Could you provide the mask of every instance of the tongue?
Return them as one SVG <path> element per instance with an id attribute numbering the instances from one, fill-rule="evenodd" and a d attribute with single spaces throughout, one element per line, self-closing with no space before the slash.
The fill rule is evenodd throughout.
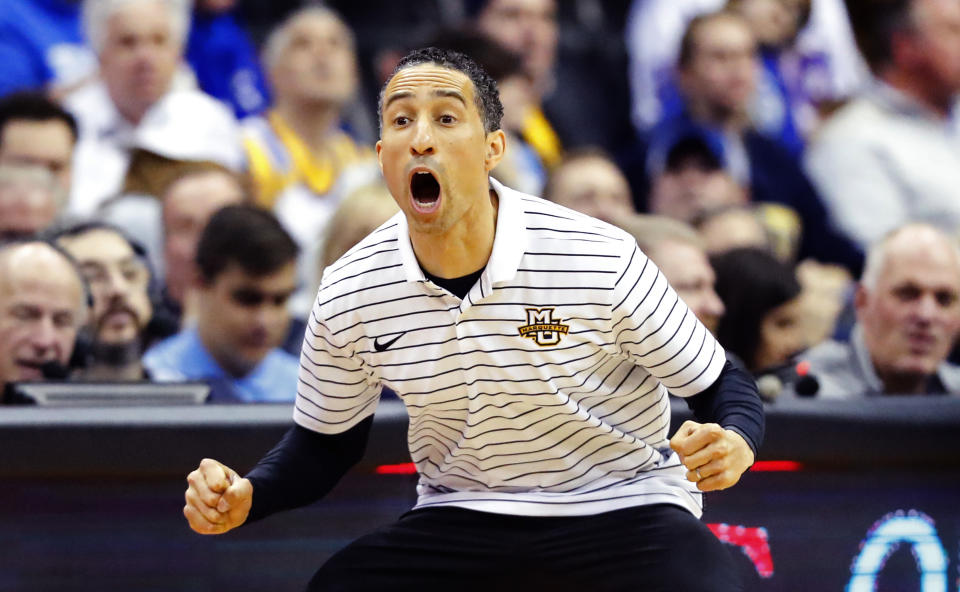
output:
<path id="1" fill-rule="evenodd" d="M 427 204 L 435 202 L 439 198 L 440 190 L 440 186 L 431 173 L 417 173 L 413 175 L 411 183 L 411 195 L 420 203 Z"/>

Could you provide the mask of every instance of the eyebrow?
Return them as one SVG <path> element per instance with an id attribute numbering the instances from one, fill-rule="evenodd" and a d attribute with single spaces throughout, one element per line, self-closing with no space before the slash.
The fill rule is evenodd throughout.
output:
<path id="1" fill-rule="evenodd" d="M 464 105 L 466 105 L 466 102 L 463 96 L 459 91 L 454 90 L 440 89 L 436 89 L 432 94 L 437 97 L 446 98 L 453 98 L 458 100 Z"/>
<path id="2" fill-rule="evenodd" d="M 459 91 L 446 89 L 437 89 L 432 92 L 432 96 L 444 98 L 452 98 L 456 99 L 466 106 L 466 101 L 462 94 Z M 388 108 L 391 103 L 397 100 L 414 97 L 413 91 L 407 90 L 403 90 L 392 93 L 387 99 L 383 106 L 384 111 Z"/>
<path id="3" fill-rule="evenodd" d="M 411 91 L 398 91 L 391 94 L 387 99 L 383 106 L 383 110 L 386 110 L 392 102 L 405 98 L 410 98 L 415 94 Z"/>

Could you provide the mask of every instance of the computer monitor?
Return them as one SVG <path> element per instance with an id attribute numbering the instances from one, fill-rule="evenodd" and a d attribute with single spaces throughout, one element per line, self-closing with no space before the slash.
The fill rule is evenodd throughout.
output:
<path id="1" fill-rule="evenodd" d="M 211 391 L 209 385 L 203 382 L 144 382 L 22 382 L 10 385 L 11 394 L 5 399 L 8 403 L 33 404 L 44 406 L 78 407 L 83 406 L 147 406 L 203 404 Z"/>

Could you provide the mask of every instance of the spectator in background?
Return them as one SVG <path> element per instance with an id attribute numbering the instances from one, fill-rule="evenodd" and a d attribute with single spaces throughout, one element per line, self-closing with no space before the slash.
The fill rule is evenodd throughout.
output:
<path id="1" fill-rule="evenodd" d="M 768 250 L 784 263 L 792 264 L 796 261 L 799 225 L 795 212 L 778 204 L 751 204 L 744 206 L 735 206 L 721 207 L 706 211 L 694 220 L 694 225 L 705 241 L 707 252 L 712 255 L 743 247 L 755 247 Z"/>
<path id="2" fill-rule="evenodd" d="M 617 165 L 600 149 L 578 149 L 567 154 L 557 167 L 551 173 L 543 197 L 549 200 L 593 217 L 615 224 L 635 214 L 629 184 Z"/>
<path id="3" fill-rule="evenodd" d="M 83 11 L 87 36 L 99 59 L 101 81 L 82 87 L 65 98 L 65 106 L 78 120 L 80 137 L 74 162 L 75 175 L 71 200 L 71 211 L 88 216 L 106 199 L 121 192 L 130 166 L 132 150 L 138 149 L 171 160 L 214 161 L 236 170 L 242 168 L 244 161 L 239 129 L 233 116 L 223 105 L 199 91 L 177 88 L 174 79 L 182 54 L 189 16 L 181 0 L 84 0 Z"/>
<path id="4" fill-rule="evenodd" d="M 356 189 L 342 201 L 331 218 L 322 246 L 317 277 L 320 278 L 324 270 L 335 262 L 361 240 L 383 224 L 400 210 L 385 185 L 380 182 Z"/>
<path id="5" fill-rule="evenodd" d="M 71 357 L 79 330 L 86 323 L 88 310 L 83 280 L 75 264 L 63 253 L 49 244 L 41 241 L 13 242 L 0 247 L 0 390 L 6 389 L 12 382 L 43 379 L 46 373 L 63 374 Z M 62 371 L 52 372 L 48 369 L 52 365 L 61 367 Z"/>
<path id="6" fill-rule="evenodd" d="M 559 164 L 563 154 L 561 139 L 543 110 L 543 100 L 555 91 L 555 67 L 559 34 L 556 0 L 472 0 L 467 3 L 468 13 L 476 30 L 520 56 L 524 68 L 532 83 L 533 104 L 526 110 L 520 134 L 523 140 L 535 150 L 541 162 L 549 169 Z"/>
<path id="7" fill-rule="evenodd" d="M 226 206 L 243 204 L 249 201 L 244 187 L 237 175 L 215 166 L 193 167 L 171 181 L 161 196 L 162 218 L 162 256 L 164 275 L 165 300 L 173 307 L 175 316 L 181 319 L 193 319 L 195 315 L 194 299 L 190 296 L 191 288 L 198 284 L 199 274 L 196 263 L 197 247 L 204 229 L 213 215 Z"/>
<path id="8" fill-rule="evenodd" d="M 829 341 L 816 346 L 799 357 L 810 363 L 810 372 L 819 382 L 819 397 L 852 399 L 885 394 L 960 394 L 960 368 L 945 361 L 960 331 L 960 253 L 956 240 L 931 225 L 914 223 L 906 225 L 892 232 L 870 249 L 864 271 L 854 297 L 857 324 L 848 343 Z"/>
<path id="9" fill-rule="evenodd" d="M 960 89 L 960 4 L 954 0 L 889 0 L 874 2 L 850 1 L 850 16 L 858 42 L 875 78 L 873 85 L 861 96 L 842 108 L 828 121 L 809 147 L 805 166 L 823 196 L 833 223 L 863 248 L 881 239 L 887 232 L 910 221 L 925 221 L 952 233 L 960 229 L 960 140 L 949 119 Z"/>
<path id="10" fill-rule="evenodd" d="M 302 253 L 299 269 L 301 287 L 314 285 L 315 255 L 327 223 L 342 197 L 354 188 L 380 178 L 372 148 L 358 144 L 342 127 L 342 111 L 357 92 L 358 74 L 353 34 L 347 26 L 332 10 L 321 7 L 309 7 L 294 13 L 271 32 L 264 51 L 264 60 L 274 95 L 274 105 L 265 116 L 244 121 L 245 143 L 257 204 L 273 211 L 298 242 Z M 315 295 L 300 291 L 292 306 L 305 317 Z"/>
<path id="11" fill-rule="evenodd" d="M 547 168 L 539 155 L 526 141 L 523 136 L 525 123 L 538 104 L 532 78 L 527 72 L 519 54 L 504 47 L 494 40 L 477 32 L 454 29 L 448 29 L 440 32 L 424 45 L 457 51 L 469 56 L 486 70 L 496 82 L 504 111 L 501 126 L 507 137 L 505 156 L 491 173 L 494 178 L 512 188 L 528 194 L 541 195 L 547 180 Z"/>
<path id="12" fill-rule="evenodd" d="M 124 195 L 107 201 L 98 211 L 98 218 L 124 229 L 146 249 L 146 255 L 157 281 L 157 293 L 153 294 L 155 305 L 151 332 L 163 336 L 175 333 L 196 317 L 196 299 L 194 289 L 198 275 L 195 262 L 196 246 L 203 229 L 212 215 L 222 207 L 251 202 L 244 177 L 214 163 L 192 162 L 179 162 L 169 171 L 171 175 L 163 180 L 157 196 L 137 194 Z"/>
<path id="13" fill-rule="evenodd" d="M 144 357 L 144 365 L 155 379 L 160 381 L 205 380 L 211 384 L 210 400 L 214 402 L 248 402 L 293 401 L 296 394 L 299 363 L 297 358 L 279 349 L 290 321 L 286 303 L 296 286 L 297 245 L 272 214 L 253 206 L 237 205 L 224 208 L 213 215 L 203 232 L 197 247 L 196 259 L 200 274 L 197 287 L 197 324 L 152 347 Z"/>
<path id="14" fill-rule="evenodd" d="M 260 113 L 268 106 L 269 100 L 265 77 L 261 68 L 256 50 L 246 30 L 235 14 L 237 0 L 196 0 L 185 56 L 189 62 L 196 76 L 199 87 L 205 92 L 231 106 L 238 119 Z"/>
<path id="15" fill-rule="evenodd" d="M 681 103 L 674 72 L 681 38 L 689 22 L 695 17 L 720 10 L 727 6 L 740 10 L 747 16 L 761 45 L 770 47 L 768 64 L 777 70 L 766 69 L 765 82 L 751 101 L 753 115 L 782 121 L 791 111 L 802 135 L 808 135 L 817 119 L 816 112 L 853 94 L 863 83 L 864 70 L 853 40 L 843 0 L 678 0 L 633 0 L 625 28 L 629 62 L 633 122 L 639 132 L 645 133 Z M 797 25 L 803 23 L 794 12 L 804 4 L 809 4 L 809 22 L 796 33 Z"/>
<path id="16" fill-rule="evenodd" d="M 0 12 L 0 96 L 19 90 L 40 89 L 58 94 L 92 77 L 96 70 L 96 57 L 85 42 L 81 25 L 80 10 L 81 1 L 75 0 L 4 0 Z"/>
<path id="17" fill-rule="evenodd" d="M 0 165 L 0 240 L 30 237 L 50 227 L 60 216 L 67 196 L 47 169 L 35 166 Z"/>
<path id="18" fill-rule="evenodd" d="M 727 207 L 745 205 L 749 200 L 748 192 L 729 175 L 719 159 L 702 138 L 694 134 L 677 140 L 666 152 L 662 165 L 652 175 L 651 190 L 648 200 L 649 212 L 665 216 L 691 224 L 708 212 Z"/>
<path id="19" fill-rule="evenodd" d="M 783 364 L 809 345 L 804 339 L 801 288 L 793 268 L 777 260 L 769 251 L 755 248 L 740 248 L 712 257 L 711 262 L 716 274 L 716 290 L 724 304 L 726 311 L 718 326 L 716 336 L 725 348 L 738 356 L 755 376 L 769 368 Z"/>
<path id="20" fill-rule="evenodd" d="M 69 195 L 72 178 L 72 159 L 78 132 L 76 120 L 59 105 L 42 94 L 30 92 L 19 92 L 0 99 L 0 164 L 33 165 L 45 167 L 56 178 L 63 193 Z"/>
<path id="21" fill-rule="evenodd" d="M 648 171 L 660 170 L 668 152 L 679 140 L 695 135 L 703 138 L 734 179 L 742 186 L 748 187 L 753 201 L 778 203 L 796 210 L 803 224 L 799 257 L 838 263 L 855 270 L 862 263 L 862 253 L 828 224 L 824 207 L 796 160 L 781 145 L 757 132 L 749 121 L 748 106 L 756 86 L 757 46 L 748 25 L 742 17 L 727 11 L 694 18 L 691 22 L 681 42 L 678 74 L 686 108 L 677 115 L 663 120 L 651 133 L 648 160 Z"/>
<path id="22" fill-rule="evenodd" d="M 151 279 L 144 249 L 117 228 L 98 222 L 84 222 L 66 228 L 56 233 L 56 243 L 73 257 L 87 282 L 93 299 L 91 326 L 92 348 L 87 366 L 82 370 L 80 377 L 87 380 L 132 381 L 147 378 L 141 363 L 141 356 L 149 336 L 147 330 L 153 311 L 149 289 Z"/>
<path id="23" fill-rule="evenodd" d="M 618 225 L 632 235 L 637 241 L 639 247 L 659 268 L 669 283 L 699 320 L 714 334 L 725 311 L 723 303 L 715 291 L 716 277 L 707 255 L 703 241 L 692 227 L 682 222 L 660 216 L 637 215 L 619 220 Z"/>

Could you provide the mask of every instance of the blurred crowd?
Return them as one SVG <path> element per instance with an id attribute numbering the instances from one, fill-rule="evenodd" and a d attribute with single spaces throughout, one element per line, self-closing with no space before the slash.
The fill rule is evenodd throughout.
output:
<path id="1" fill-rule="evenodd" d="M 960 368 L 951 362 L 960 325 L 960 49 L 960 2 L 949 0 L 437 0 L 413 3 L 202 0 L 5 0 L 0 16 L 0 385 L 9 396 L 18 381 L 204 381 L 214 402 L 292 401 L 296 394 L 301 339 L 323 271 L 364 236 L 399 212 L 381 178 L 376 155 L 378 92 L 401 56 L 416 46 L 439 45 L 469 54 L 496 79 L 503 101 L 507 154 L 492 176 L 511 187 L 598 217 L 629 232 L 735 361 L 754 374 L 766 399 L 960 393 Z"/>

